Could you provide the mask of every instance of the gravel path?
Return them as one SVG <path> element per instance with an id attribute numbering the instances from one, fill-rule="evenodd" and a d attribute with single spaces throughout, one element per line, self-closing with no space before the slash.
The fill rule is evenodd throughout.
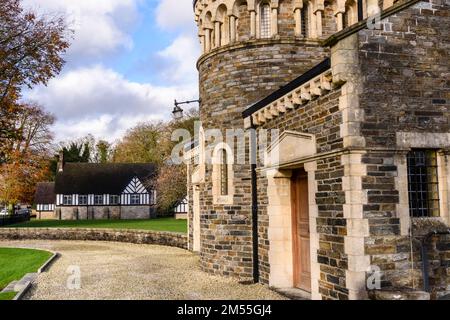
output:
<path id="1" fill-rule="evenodd" d="M 198 257 L 187 251 L 176 248 L 158 246 L 103 242 L 53 241 L 10 241 L 0 243 L 0 247 L 22 247 L 47 249 L 59 252 L 61 256 L 57 259 L 47 272 L 40 274 L 32 289 L 24 299 L 40 300 L 44 299 L 57 300 L 63 299 L 92 300 L 98 299 L 151 300 L 155 299 L 168 300 L 178 300 L 182 299 L 193 300 L 226 299 L 236 300 L 241 299 L 259 300 L 270 299 L 283 299 L 283 297 L 261 285 L 241 285 L 230 279 L 209 275 L 201 271 L 199 267 Z M 81 273 L 81 289 L 71 290 L 67 289 L 68 270 L 69 266 L 79 266 Z"/>

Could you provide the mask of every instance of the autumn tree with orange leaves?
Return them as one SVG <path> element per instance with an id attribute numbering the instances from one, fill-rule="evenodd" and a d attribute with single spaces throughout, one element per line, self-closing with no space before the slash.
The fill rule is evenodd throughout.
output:
<path id="1" fill-rule="evenodd" d="M 50 79 L 59 74 L 65 62 L 62 56 L 69 46 L 69 40 L 72 34 L 67 28 L 63 17 L 39 15 L 22 7 L 20 0 L 1 0 L 0 5 L 0 202 L 11 204 L 19 202 L 30 203 L 33 195 L 35 183 L 45 176 L 48 154 L 48 148 L 52 138 L 49 128 L 54 120 L 53 116 L 44 112 L 42 107 L 35 104 L 25 104 L 20 101 L 22 87 L 31 87 L 41 84 L 46 85 Z"/>
<path id="2" fill-rule="evenodd" d="M 45 179 L 49 174 L 48 170 L 51 151 L 51 145 L 53 138 L 50 127 L 54 122 L 54 117 L 50 114 L 44 111 L 39 105 L 33 104 L 25 104 L 20 106 L 14 126 L 14 130 L 20 133 L 20 138 L 12 139 L 8 139 L 5 148 L 5 161 L 0 167 L 0 201 L 6 204 L 27 203 L 31 203 L 35 190 L 36 183 Z"/>

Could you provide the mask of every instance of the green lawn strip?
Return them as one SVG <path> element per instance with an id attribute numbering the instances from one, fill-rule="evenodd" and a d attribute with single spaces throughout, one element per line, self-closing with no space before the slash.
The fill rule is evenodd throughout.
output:
<path id="1" fill-rule="evenodd" d="M 17 292 L 7 292 L 3 293 L 0 293 L 0 301 L 12 300 L 17 294 Z"/>
<path id="2" fill-rule="evenodd" d="M 27 222 L 8 226 L 6 227 L 35 228 L 95 228 L 118 229 L 134 229 L 158 231 L 165 231 L 172 232 L 187 233 L 187 220 L 179 220 L 172 218 L 157 218 L 159 219 L 143 220 L 34 220 Z"/>
<path id="3" fill-rule="evenodd" d="M 37 272 L 40 267 L 52 256 L 52 253 L 46 251 L 29 249 L 7 248 L 0 248 L 0 290 L 7 286 L 10 282 L 21 279 L 25 274 Z"/>

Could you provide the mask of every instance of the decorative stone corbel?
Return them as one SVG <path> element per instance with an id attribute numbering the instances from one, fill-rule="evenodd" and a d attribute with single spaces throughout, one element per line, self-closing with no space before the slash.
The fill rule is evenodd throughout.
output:
<path id="1" fill-rule="evenodd" d="M 259 124 L 264 124 L 266 121 L 265 115 L 265 111 L 263 110 L 260 112 L 258 112 L 258 120 Z"/>
<path id="2" fill-rule="evenodd" d="M 273 119 L 273 115 L 270 109 L 271 109 L 270 106 L 268 108 L 267 106 L 264 110 L 264 116 L 265 120 L 269 120 Z"/>
<path id="3" fill-rule="evenodd" d="M 277 107 L 277 103 L 276 102 L 272 104 L 269 108 L 269 110 L 272 116 L 274 117 L 278 117 L 280 113 L 280 112 Z"/>
<path id="4" fill-rule="evenodd" d="M 297 91 L 293 93 L 292 98 L 292 103 L 295 105 L 301 105 L 302 103 L 301 95 L 301 91 Z"/>
<path id="5" fill-rule="evenodd" d="M 284 105 L 287 110 L 291 110 L 295 108 L 294 107 L 292 96 L 289 97 L 284 100 Z"/>
<path id="6" fill-rule="evenodd" d="M 330 91 L 332 90 L 332 75 L 330 74 L 324 74 L 326 75 L 322 75 L 320 79 L 320 85 L 323 90 Z"/>
<path id="7" fill-rule="evenodd" d="M 311 82 L 310 93 L 312 97 L 317 97 L 322 95 L 323 93 L 323 91 L 320 84 L 320 79 L 314 80 L 316 81 Z"/>
<path id="8" fill-rule="evenodd" d="M 303 104 L 311 100 L 312 98 L 311 99 L 310 87 L 302 87 L 301 90 L 300 98 L 301 100 L 301 104 Z"/>

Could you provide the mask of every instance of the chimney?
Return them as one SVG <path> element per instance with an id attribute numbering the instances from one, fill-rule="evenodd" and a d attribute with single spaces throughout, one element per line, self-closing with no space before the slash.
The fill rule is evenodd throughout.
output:
<path id="1" fill-rule="evenodd" d="M 59 152 L 58 160 L 57 171 L 58 172 L 63 172 L 65 163 L 64 158 L 64 152 L 63 150 Z"/>

